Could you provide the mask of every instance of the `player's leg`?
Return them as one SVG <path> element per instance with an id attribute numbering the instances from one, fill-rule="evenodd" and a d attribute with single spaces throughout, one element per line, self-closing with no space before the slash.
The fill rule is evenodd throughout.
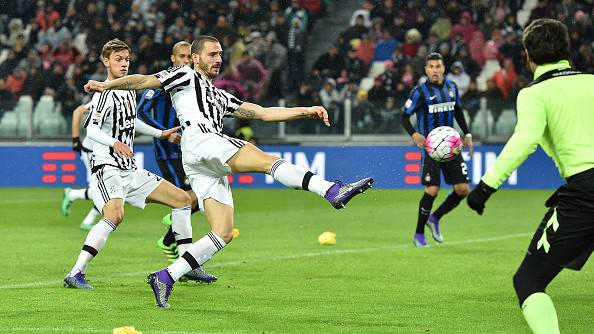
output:
<path id="1" fill-rule="evenodd" d="M 443 242 L 443 238 L 440 231 L 440 220 L 443 216 L 451 211 L 458 206 L 461 201 L 467 196 L 470 190 L 469 185 L 469 181 L 467 167 L 460 154 L 457 158 L 452 161 L 441 163 L 440 166 L 444 174 L 446 183 L 453 184 L 453 191 L 449 194 L 441 205 L 428 217 L 427 224 L 432 233 L 432 237 L 438 242 Z"/>
<path id="2" fill-rule="evenodd" d="M 63 197 L 61 208 L 63 213 L 65 217 L 69 215 L 71 206 L 73 202 L 77 200 L 84 199 L 88 200 L 92 199 L 92 195 L 89 194 L 89 187 L 85 188 L 79 189 L 64 188 Z M 87 170 L 88 177 L 89 179 L 90 172 L 89 174 L 90 168 L 89 153 L 83 151 L 80 158 L 83 162 Z"/>
<path id="3" fill-rule="evenodd" d="M 549 333 L 559 333 L 558 319 L 554 305 L 551 299 L 545 292 L 546 287 L 557 275 L 562 269 L 562 267 L 548 262 L 538 255 L 534 254 L 525 255 L 525 257 L 513 278 L 513 282 L 520 306 L 527 322 L 534 333 L 540 334 Z"/>
<path id="4" fill-rule="evenodd" d="M 90 185 L 92 176 L 90 157 L 91 159 L 91 152 L 82 151 L 81 154 L 81 159 L 85 166 L 87 173 L 87 181 L 89 185 L 87 188 L 86 199 L 92 200 L 93 198 L 92 189 Z M 80 228 L 87 231 L 91 229 L 95 223 L 97 218 L 102 214 L 93 203 L 93 207 L 89 211 L 81 223 Z"/>
<path id="5" fill-rule="evenodd" d="M 428 247 L 424 233 L 426 223 L 433 207 L 433 203 L 440 190 L 441 175 L 438 163 L 426 155 L 423 162 L 422 179 L 422 184 L 425 186 L 422 198 L 419 203 L 418 218 L 415 233 L 413 237 L 413 243 L 415 247 Z"/>
<path id="6" fill-rule="evenodd" d="M 233 206 L 222 203 L 213 198 L 206 198 L 203 204 L 207 220 L 211 226 L 212 230 L 206 235 L 190 246 L 187 251 L 180 256 L 175 262 L 166 268 L 154 273 L 150 274 L 147 281 L 151 286 L 155 295 L 158 307 L 169 307 L 168 299 L 174 283 L 188 273 L 200 268 L 206 262 L 211 259 L 214 254 L 223 249 L 233 238 Z"/>
<path id="7" fill-rule="evenodd" d="M 239 149 L 227 162 L 233 173 L 255 172 L 268 174 L 281 183 L 290 188 L 306 190 L 317 194 L 324 197 L 337 209 L 343 208 L 351 198 L 363 192 L 370 187 L 373 182 L 373 178 L 366 178 L 350 184 L 343 184 L 339 182 L 334 183 L 326 180 L 310 171 L 273 156 L 267 154 L 252 144 L 246 144 Z"/>
<path id="8" fill-rule="evenodd" d="M 89 232 L 75 264 L 69 273 L 64 279 L 65 286 L 73 288 L 84 289 L 93 289 L 84 278 L 88 264 L 95 257 L 96 257 L 105 244 L 110 235 L 122 221 L 124 216 L 124 200 L 126 196 L 124 188 L 131 180 L 127 174 L 121 172 L 117 167 L 106 166 L 94 173 L 91 185 L 94 205 L 103 212 L 103 217 Z"/>

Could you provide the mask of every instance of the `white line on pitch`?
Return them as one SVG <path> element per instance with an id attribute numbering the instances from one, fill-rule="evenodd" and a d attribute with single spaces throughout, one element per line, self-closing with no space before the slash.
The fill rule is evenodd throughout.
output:
<path id="1" fill-rule="evenodd" d="M 215 268 L 245 264 L 249 264 L 265 262 L 291 260 L 312 257 L 371 252 L 380 251 L 385 251 L 412 248 L 411 244 L 398 244 L 393 246 L 347 249 L 338 249 L 321 252 L 312 252 L 276 257 L 261 258 L 227 261 L 218 262 L 208 266 L 208 268 Z M 486 242 L 498 241 L 522 237 L 527 237 L 532 234 L 527 233 L 517 233 L 503 236 L 452 241 L 445 243 L 437 247 L 445 247 L 450 246 Z M 5 289 L 14 289 L 60 285 L 62 280 L 47 281 L 24 283 L 18 284 L 0 285 L 0 290 Z M 99 275 L 94 277 L 94 280 L 105 280 L 117 277 L 121 277 L 136 276 L 148 274 L 152 270 L 147 270 L 142 272 L 134 272 L 115 274 L 104 276 Z"/>

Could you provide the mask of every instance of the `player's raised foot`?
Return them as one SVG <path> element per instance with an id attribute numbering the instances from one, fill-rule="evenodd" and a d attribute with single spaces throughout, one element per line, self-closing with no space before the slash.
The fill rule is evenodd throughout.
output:
<path id="1" fill-rule="evenodd" d="M 156 300 L 158 306 L 162 308 L 170 308 L 169 299 L 173 286 L 174 282 L 167 270 L 164 269 L 157 272 L 149 274 L 147 278 L 147 282 L 151 287 L 155 296 Z"/>
<path id="2" fill-rule="evenodd" d="M 160 249 L 167 260 L 168 261 L 172 263 L 179 257 L 179 254 L 177 249 L 177 245 L 178 244 L 174 243 L 168 246 L 164 244 L 164 237 L 163 237 L 158 240 L 157 241 L 157 245 L 159 249 Z"/>
<path id="3" fill-rule="evenodd" d="M 87 281 L 84 274 L 83 274 L 79 272 L 73 276 L 68 275 L 64 277 L 64 287 L 78 289 L 83 289 L 92 290 L 93 288 Z"/>
<path id="4" fill-rule="evenodd" d="M 432 236 L 435 241 L 439 243 L 443 243 L 443 238 L 440 232 L 439 223 L 439 219 L 438 219 L 432 214 L 430 214 L 426 223 L 426 225 L 430 228 Z"/>
<path id="5" fill-rule="evenodd" d="M 165 215 L 162 219 L 162 222 L 164 225 L 171 226 L 172 224 L 171 214 L 169 214 Z"/>
<path id="6" fill-rule="evenodd" d="M 370 188 L 374 181 L 374 178 L 368 177 L 355 182 L 346 184 L 339 181 L 335 182 L 335 184 L 328 189 L 324 197 L 337 209 L 343 209 L 350 200 L 357 195 L 362 193 L 369 188 Z"/>
<path id="7" fill-rule="evenodd" d="M 200 266 L 184 275 L 180 280 L 180 281 L 184 282 L 189 280 L 194 281 L 201 283 L 207 283 L 207 284 L 215 282 L 218 280 L 218 277 L 214 275 L 208 273 L 203 269 Z"/>
<path id="8" fill-rule="evenodd" d="M 62 208 L 62 212 L 64 216 L 68 216 L 70 212 L 70 208 L 72 204 L 72 202 L 69 197 L 69 193 L 70 193 L 72 189 L 70 188 L 65 188 L 63 194 L 63 198 L 61 208 Z"/>
<path id="9" fill-rule="evenodd" d="M 426 241 L 425 236 L 424 234 L 420 233 L 415 233 L 413 240 L 413 243 L 415 247 L 420 248 L 424 248 L 429 247 Z"/>

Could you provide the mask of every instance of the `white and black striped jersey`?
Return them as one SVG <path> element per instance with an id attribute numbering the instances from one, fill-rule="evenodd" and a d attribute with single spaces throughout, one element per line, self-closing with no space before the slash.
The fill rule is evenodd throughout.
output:
<path id="1" fill-rule="evenodd" d="M 120 141 L 129 146 L 132 151 L 135 132 L 136 106 L 136 91 L 114 90 L 107 90 L 100 93 L 96 92 L 93 96 L 91 103 L 91 114 L 89 120 L 92 124 L 96 125 L 107 135 Z M 91 167 L 93 170 L 96 166 L 109 165 L 125 170 L 135 170 L 136 168 L 134 157 L 123 157 L 117 154 L 112 147 L 96 142 L 93 146 L 93 152 L 91 160 Z"/>
<path id="2" fill-rule="evenodd" d="M 95 141 L 94 141 L 87 136 L 86 135 L 81 144 L 82 146 L 82 150 L 86 152 L 92 152 Z M 87 115 L 85 121 L 83 125 L 86 128 L 90 121 L 92 114 L 93 106 L 92 101 L 90 101 L 85 104 L 85 108 L 87 109 Z"/>
<path id="3" fill-rule="evenodd" d="M 159 72 L 155 75 L 159 80 L 165 92 L 170 94 L 172 102 L 178 118 L 182 126 L 195 125 L 204 133 L 222 133 L 223 125 L 223 117 L 231 114 L 236 111 L 243 102 L 231 94 L 214 86 L 212 82 L 186 65 L 184 65 Z"/>

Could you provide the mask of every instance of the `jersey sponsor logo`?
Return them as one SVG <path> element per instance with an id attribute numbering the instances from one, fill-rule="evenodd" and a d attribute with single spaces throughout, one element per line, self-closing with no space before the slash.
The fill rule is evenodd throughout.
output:
<path id="1" fill-rule="evenodd" d="M 118 129 L 122 131 L 130 129 L 134 127 L 134 118 L 128 117 L 119 119 L 118 125 Z"/>
<path id="2" fill-rule="evenodd" d="M 455 102 L 445 102 L 443 103 L 433 104 L 428 106 L 429 113 L 439 113 L 443 112 L 452 111 L 455 109 Z"/>
<path id="3" fill-rule="evenodd" d="M 145 93 L 145 98 L 149 100 L 153 98 L 151 97 L 153 97 L 155 93 L 154 90 L 148 90 L 146 94 Z"/>

